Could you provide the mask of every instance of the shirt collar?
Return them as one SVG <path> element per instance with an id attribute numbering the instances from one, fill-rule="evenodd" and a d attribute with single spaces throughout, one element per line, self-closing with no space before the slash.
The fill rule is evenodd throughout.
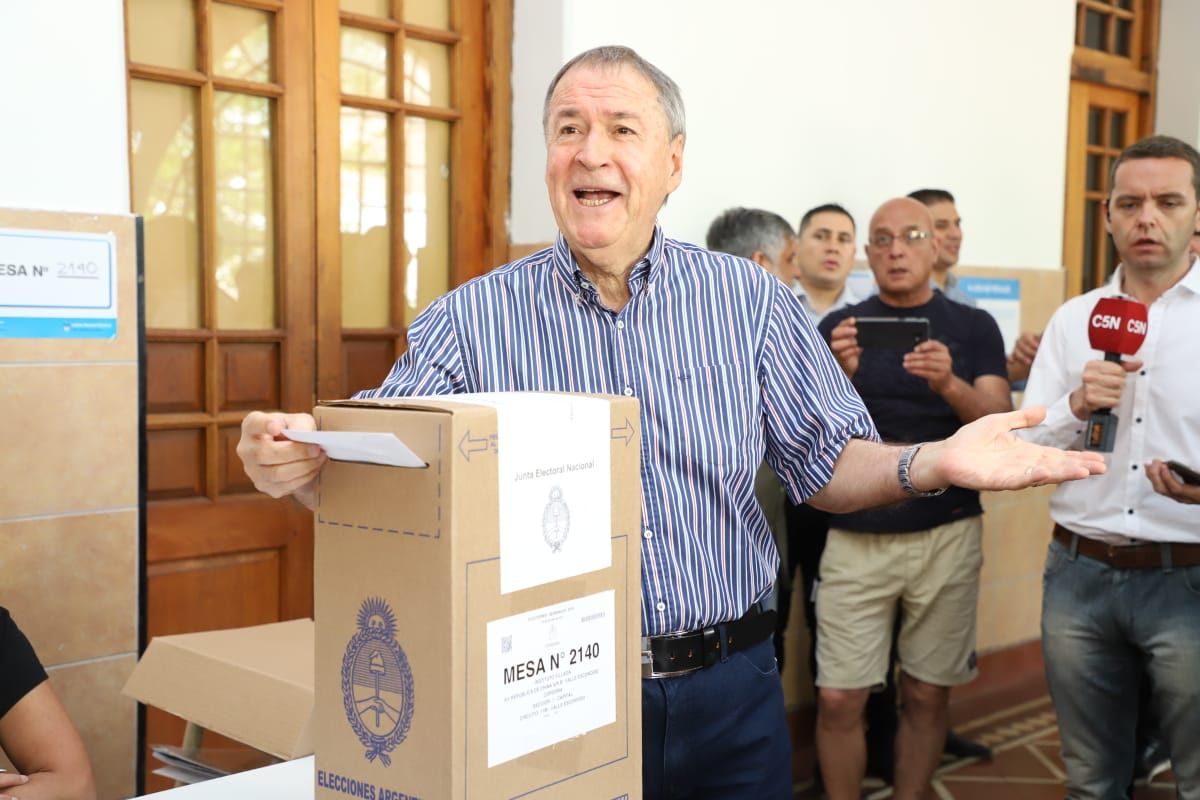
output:
<path id="1" fill-rule="evenodd" d="M 1200 296 L 1200 257 L 1192 255 L 1189 269 L 1180 281 L 1167 292 L 1173 291 L 1177 287 L 1181 286 Z M 1107 286 L 1113 294 L 1128 297 L 1132 297 L 1122 290 L 1122 279 L 1124 268 L 1123 262 L 1117 266 Z"/>
<path id="2" fill-rule="evenodd" d="M 633 265 L 628 281 L 631 293 L 635 293 L 649 282 L 661 275 L 664 263 L 665 237 L 660 225 L 656 224 L 653 230 L 652 241 L 646 254 Z M 559 275 L 577 292 L 583 290 L 585 285 L 590 286 L 590 282 L 579 268 L 578 263 L 565 238 L 561 232 L 557 234 L 553 249 L 554 266 Z"/>

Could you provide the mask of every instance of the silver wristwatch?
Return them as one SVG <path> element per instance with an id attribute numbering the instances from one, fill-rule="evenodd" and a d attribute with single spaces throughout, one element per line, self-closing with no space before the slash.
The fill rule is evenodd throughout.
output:
<path id="1" fill-rule="evenodd" d="M 931 491 L 919 491 L 912 485 L 910 477 L 910 466 L 917 453 L 927 443 L 917 443 L 907 447 L 901 452 L 897 467 L 897 477 L 902 488 L 907 495 L 914 497 L 931 497 L 940 495 L 946 491 L 946 487 L 939 488 Z"/>

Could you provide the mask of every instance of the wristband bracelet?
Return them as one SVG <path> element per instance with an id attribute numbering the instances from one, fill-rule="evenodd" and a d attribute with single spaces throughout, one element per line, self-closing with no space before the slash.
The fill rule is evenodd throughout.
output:
<path id="1" fill-rule="evenodd" d="M 897 467 L 897 476 L 900 484 L 905 493 L 912 497 L 932 497 L 940 495 L 946 491 L 946 487 L 939 488 L 931 491 L 920 491 L 913 486 L 910 479 L 910 466 L 919 451 L 926 443 L 919 443 L 906 447 L 901 453 Z"/>

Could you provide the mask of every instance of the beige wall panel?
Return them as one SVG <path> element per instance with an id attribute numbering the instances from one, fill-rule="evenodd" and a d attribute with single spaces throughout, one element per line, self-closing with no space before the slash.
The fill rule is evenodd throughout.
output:
<path id="1" fill-rule="evenodd" d="M 106 216 L 72 215 L 49 212 L 23 211 L 0 209 L 0 228 L 16 228 L 93 233 L 115 233 L 117 243 L 116 258 L 118 274 L 117 287 L 117 336 L 113 339 L 0 339 L 0 364 L 11 362 L 118 361 L 137 362 L 137 299 L 135 229 L 133 218 Z"/>
<path id="2" fill-rule="evenodd" d="M 137 513 L 133 510 L 116 513 L 53 517 L 0 523 L 0 575 L 4 576 L 3 601 L 46 666 L 137 651 Z"/>
<path id="3" fill-rule="evenodd" d="M 1041 588 L 1042 570 L 1052 524 L 1047 506 L 1054 487 L 1042 487 L 1020 492 L 985 493 L 983 497 L 984 515 L 984 532 L 983 537 L 984 565 L 982 570 L 977 648 L 982 654 L 1037 638 L 1040 634 Z"/>
<path id="4" fill-rule="evenodd" d="M 137 365 L 124 365 L 0 366 L 0 441 L 0 473 L 9 477 L 0 483 L 0 519 L 66 512 L 135 507 L 137 502 Z"/>

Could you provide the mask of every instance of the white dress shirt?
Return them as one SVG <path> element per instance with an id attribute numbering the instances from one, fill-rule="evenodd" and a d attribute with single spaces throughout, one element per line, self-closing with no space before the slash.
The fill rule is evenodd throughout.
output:
<path id="1" fill-rule="evenodd" d="M 1175 460 L 1200 469 L 1200 269 L 1194 256 L 1189 272 L 1149 307 L 1147 336 L 1137 354 L 1129 358 L 1144 362 L 1141 370 L 1128 374 L 1120 403 L 1113 411 L 1119 418 L 1114 451 L 1106 455 L 1107 473 L 1060 485 L 1051 498 L 1051 516 L 1059 524 L 1081 535 L 1116 544 L 1144 541 L 1200 542 L 1200 512 L 1195 505 L 1183 504 L 1155 492 L 1145 473 L 1145 464 L 1154 459 Z M 1085 362 L 1104 358 L 1102 353 L 1089 347 L 1088 334 L 1089 317 L 1099 298 L 1121 295 L 1121 266 L 1107 285 L 1070 300 L 1056 311 L 1043 335 L 1024 396 L 1024 406 L 1046 405 L 1046 422 L 1021 434 L 1027 439 L 1064 448 L 1082 449 L 1087 422 L 1076 418 L 1069 408 L 1069 394 L 1080 386 Z"/>

